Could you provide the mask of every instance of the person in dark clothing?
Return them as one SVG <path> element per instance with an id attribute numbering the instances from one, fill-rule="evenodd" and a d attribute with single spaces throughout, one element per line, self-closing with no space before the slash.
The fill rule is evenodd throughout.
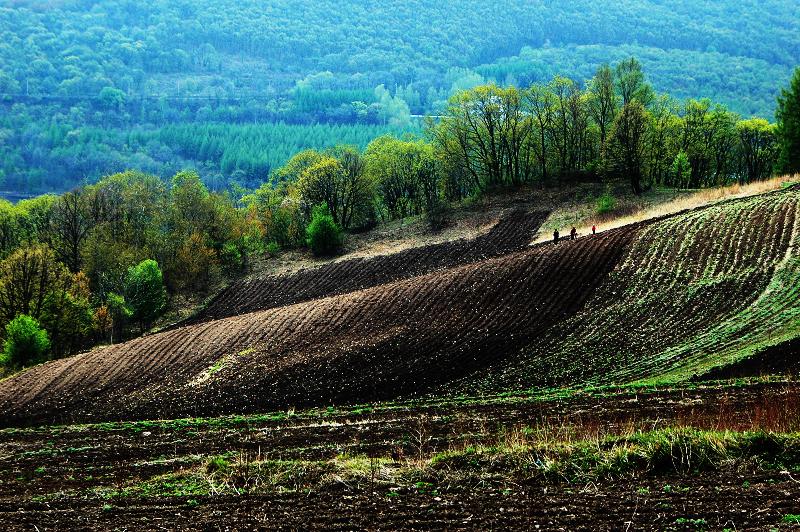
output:
<path id="1" fill-rule="evenodd" d="M 575 240 L 577 235 L 577 231 L 575 227 L 573 226 L 570 232 L 570 240 Z"/>
<path id="2" fill-rule="evenodd" d="M 559 237 L 559 233 L 558 229 L 555 229 L 553 235 L 555 244 L 556 243 L 558 243 Z"/>
<path id="3" fill-rule="evenodd" d="M 595 235 L 596 233 L 596 227 L 594 224 L 592 227 L 592 234 Z"/>

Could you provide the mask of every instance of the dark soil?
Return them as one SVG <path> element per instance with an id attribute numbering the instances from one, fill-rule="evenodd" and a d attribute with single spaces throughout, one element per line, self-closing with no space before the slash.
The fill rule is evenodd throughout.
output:
<path id="1" fill-rule="evenodd" d="M 712 428 L 789 430 L 800 421 L 800 384 L 763 382 L 736 386 L 707 385 L 669 389 L 624 389 L 556 395 L 545 400 L 522 396 L 475 403 L 467 400 L 426 404 L 384 405 L 371 410 L 301 412 L 289 418 L 255 417 L 62 427 L 0 431 L 0 522 L 6 530 L 57 530 L 254 529 L 453 529 L 474 530 L 507 529 L 619 530 L 767 529 L 781 526 L 784 515 L 799 513 L 800 487 L 796 474 L 745 470 L 689 475 L 667 474 L 582 485 L 534 481 L 518 484 L 493 480 L 482 486 L 440 485 L 436 493 L 420 493 L 408 487 L 370 492 L 338 485 L 320 491 L 210 496 L 204 495 L 102 497 L 95 489 L 121 489 L 151 478 L 201 464 L 204 457 L 233 452 L 257 454 L 262 459 L 323 460 L 346 454 L 400 459 L 418 452 L 414 441 L 420 430 L 426 434 L 423 455 L 493 440 L 513 427 L 572 426 L 581 433 L 610 434 L 678 425 Z"/>
<path id="2" fill-rule="evenodd" d="M 185 327 L 39 366 L 0 384 L 0 425 L 99 420 L 144 419 L 251 412 L 282 408 L 395 399 L 399 396 L 419 394 L 496 362 L 525 346 L 558 321 L 576 312 L 618 262 L 640 226 L 628 226 L 602 234 L 556 245 L 550 244 L 351 293 Z M 198 381 L 205 371 L 209 378 Z"/>
<path id="3" fill-rule="evenodd" d="M 548 212 L 530 212 L 518 210 L 506 215 L 485 235 L 469 240 L 465 239 L 413 248 L 389 255 L 344 260 L 286 275 L 270 276 L 239 281 L 217 296 L 200 313 L 178 325 L 188 325 L 302 302 L 329 296 L 348 293 L 444 269 L 475 262 L 525 249 L 547 217 Z"/>
<path id="4" fill-rule="evenodd" d="M 752 356 L 734 364 L 714 369 L 695 380 L 710 380 L 745 377 L 753 377 L 765 375 L 800 375 L 800 338 L 796 338 L 759 351 Z"/>

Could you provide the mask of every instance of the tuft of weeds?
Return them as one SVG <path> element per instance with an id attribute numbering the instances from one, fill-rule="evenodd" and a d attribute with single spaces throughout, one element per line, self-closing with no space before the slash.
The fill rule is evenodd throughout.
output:
<path id="1" fill-rule="evenodd" d="M 683 475 L 727 469 L 782 468 L 800 462 L 800 436 L 752 432 L 706 431 L 690 428 L 670 428 L 618 436 L 599 437 L 573 441 L 533 440 L 526 443 L 517 441 L 510 445 L 483 446 L 437 454 L 429 463 L 432 468 L 440 470 L 467 468 L 477 470 L 489 468 L 493 464 L 502 463 L 506 474 L 527 479 L 536 478 L 553 481 L 584 482 L 630 478 L 642 475 L 674 474 Z"/>
<path id="2" fill-rule="evenodd" d="M 205 468 L 207 474 L 212 475 L 218 473 L 225 473 L 229 471 L 231 467 L 230 462 L 223 456 L 215 456 L 208 459 L 206 463 Z"/>

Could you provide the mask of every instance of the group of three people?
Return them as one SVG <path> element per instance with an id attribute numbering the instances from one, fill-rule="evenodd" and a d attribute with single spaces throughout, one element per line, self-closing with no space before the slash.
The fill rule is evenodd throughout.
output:
<path id="1" fill-rule="evenodd" d="M 570 232 L 570 240 L 575 240 L 577 237 L 577 230 L 573 225 Z M 558 229 L 555 229 L 553 235 L 555 244 L 559 241 L 560 235 Z M 596 227 L 597 226 L 593 225 L 591 230 L 593 235 L 596 234 Z"/>

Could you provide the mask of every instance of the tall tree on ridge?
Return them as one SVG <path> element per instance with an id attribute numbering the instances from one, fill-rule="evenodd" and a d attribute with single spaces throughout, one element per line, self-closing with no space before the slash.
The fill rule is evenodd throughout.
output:
<path id="1" fill-rule="evenodd" d="M 778 107 L 776 112 L 777 124 L 777 132 L 780 144 L 780 160 L 779 164 L 782 170 L 787 173 L 800 173 L 800 66 L 795 71 L 788 89 L 783 89 L 778 99 Z"/>

